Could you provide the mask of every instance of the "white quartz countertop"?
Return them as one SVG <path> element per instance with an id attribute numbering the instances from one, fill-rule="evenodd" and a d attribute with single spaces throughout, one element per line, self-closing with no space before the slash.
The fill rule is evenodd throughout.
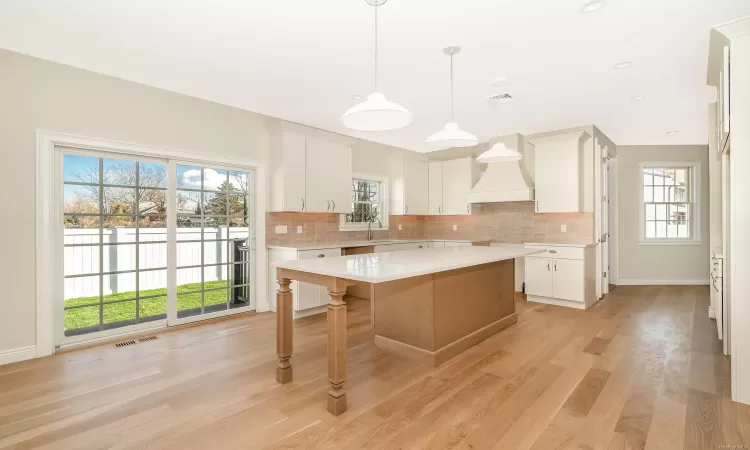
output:
<path id="1" fill-rule="evenodd" d="M 325 258 L 273 262 L 272 267 L 287 269 L 371 283 L 379 283 L 446 271 L 517 258 L 543 252 L 539 249 L 530 249 L 521 244 L 508 244 L 499 246 L 487 247 L 470 246 L 458 247 L 425 249 Z"/>
<path id="2" fill-rule="evenodd" d="M 398 240 L 387 239 L 383 240 L 379 240 L 369 241 L 365 240 L 357 241 L 346 241 L 335 243 L 313 244 L 296 244 L 274 245 L 268 245 L 267 248 L 272 249 L 313 250 L 335 248 L 345 248 L 360 247 L 382 245 L 406 243 L 419 242 L 463 242 L 468 243 L 472 241 L 464 240 L 436 240 L 432 239 L 414 240 Z"/>
<path id="3" fill-rule="evenodd" d="M 554 247 L 567 247 L 584 248 L 596 245 L 593 243 L 582 244 L 556 243 L 536 243 L 528 242 L 523 245 L 545 246 Z"/>

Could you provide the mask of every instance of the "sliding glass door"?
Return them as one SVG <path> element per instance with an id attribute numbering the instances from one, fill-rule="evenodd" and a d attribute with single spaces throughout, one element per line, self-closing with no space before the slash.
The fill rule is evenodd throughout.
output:
<path id="1" fill-rule="evenodd" d="M 179 323 L 190 321 L 197 316 L 212 315 L 237 309 L 254 309 L 255 303 L 253 263 L 255 259 L 254 237 L 248 224 L 253 222 L 255 212 L 254 203 L 254 173 L 250 171 L 232 170 L 228 168 L 207 167 L 174 163 L 172 168 L 175 175 L 175 255 L 176 267 L 174 287 L 175 299 L 175 311 L 170 322 Z"/>
<path id="2" fill-rule="evenodd" d="M 255 242 L 252 224 L 255 216 L 255 178 L 253 170 L 224 167 L 210 167 L 110 153 L 62 148 L 63 286 L 60 343 L 71 343 L 148 328 L 175 324 L 255 309 Z"/>

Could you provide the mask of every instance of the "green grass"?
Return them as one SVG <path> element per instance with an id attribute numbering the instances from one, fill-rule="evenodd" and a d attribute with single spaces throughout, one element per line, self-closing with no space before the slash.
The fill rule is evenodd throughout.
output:
<path id="1" fill-rule="evenodd" d="M 103 296 L 103 320 L 105 324 L 122 321 L 133 320 L 135 316 L 136 301 L 134 299 L 136 295 L 135 291 L 125 292 Z M 99 325 L 99 305 L 92 306 L 65 310 L 65 329 L 68 330 Z M 167 288 L 141 291 L 140 297 L 153 296 L 157 297 L 139 300 L 139 317 L 143 318 L 156 315 L 165 314 L 167 309 Z M 185 292 L 201 290 L 201 283 L 193 283 L 177 286 L 177 307 L 178 311 L 201 307 L 201 292 L 185 294 Z M 227 289 L 221 289 L 205 292 L 205 306 L 227 303 Z M 96 303 L 100 302 L 98 297 L 82 297 L 65 300 L 65 307 Z M 227 281 L 205 282 L 205 289 L 220 288 L 227 288 Z M 133 300 L 108 305 L 107 302 L 129 299 Z"/>

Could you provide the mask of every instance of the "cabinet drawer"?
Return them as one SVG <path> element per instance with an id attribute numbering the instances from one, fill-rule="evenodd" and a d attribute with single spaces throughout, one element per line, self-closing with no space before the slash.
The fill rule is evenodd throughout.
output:
<path id="1" fill-rule="evenodd" d="M 535 249 L 546 249 L 545 253 L 536 254 L 532 256 L 539 257 L 544 257 L 560 259 L 584 260 L 584 248 L 578 247 L 564 247 L 549 245 L 528 245 L 527 243 L 526 248 Z"/>
<path id="2" fill-rule="evenodd" d="M 338 248 L 328 249 L 304 250 L 298 251 L 298 259 L 308 259 L 330 257 L 334 257 L 341 256 L 341 250 Z"/>

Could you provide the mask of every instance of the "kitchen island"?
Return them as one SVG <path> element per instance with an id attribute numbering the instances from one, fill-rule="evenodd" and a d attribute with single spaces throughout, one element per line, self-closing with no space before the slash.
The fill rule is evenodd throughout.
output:
<path id="1" fill-rule="evenodd" d="M 504 245 L 493 247 L 461 247 L 428 249 L 316 259 L 278 262 L 275 266 L 279 288 L 277 294 L 277 382 L 284 384 L 292 381 L 292 293 L 289 286 L 293 279 L 326 287 L 330 298 L 327 311 L 329 396 L 328 411 L 336 416 L 346 411 L 347 347 L 346 305 L 343 299 L 347 286 L 362 284 L 370 287 L 374 344 L 383 349 L 438 365 L 516 322 L 514 295 L 514 259 L 538 253 L 544 250 L 526 248 L 522 245 Z"/>

